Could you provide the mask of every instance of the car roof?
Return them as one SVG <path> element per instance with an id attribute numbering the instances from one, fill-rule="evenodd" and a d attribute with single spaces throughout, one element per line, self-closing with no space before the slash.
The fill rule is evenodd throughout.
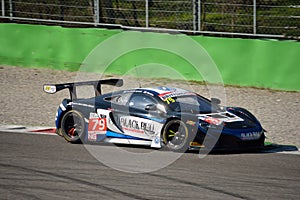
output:
<path id="1" fill-rule="evenodd" d="M 159 86 L 161 87 L 155 87 L 143 88 L 139 88 L 135 89 L 135 92 L 138 92 L 149 93 L 156 96 L 160 97 L 161 99 L 165 99 L 171 97 L 175 97 L 187 95 L 194 95 L 196 94 L 192 92 L 184 89 L 179 88 L 169 87 Z"/>
<path id="2" fill-rule="evenodd" d="M 103 98 L 117 95 L 121 95 L 127 93 L 142 94 L 146 94 L 151 96 L 155 96 L 163 100 L 164 100 L 171 97 L 185 96 L 190 95 L 197 95 L 196 93 L 180 88 L 171 87 L 159 86 L 157 87 L 153 87 L 137 88 L 122 90 L 114 92 L 112 92 L 101 95 L 102 97 Z"/>

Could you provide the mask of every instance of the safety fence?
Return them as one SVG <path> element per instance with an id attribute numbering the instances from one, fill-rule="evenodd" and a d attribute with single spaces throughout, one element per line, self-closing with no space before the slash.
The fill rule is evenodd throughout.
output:
<path id="1" fill-rule="evenodd" d="M 12 21 L 21 20 L 31 21 L 37 23 L 63 23 L 83 25 L 108 26 L 115 26 L 123 28 L 158 30 L 165 30 L 196 33 L 204 33 L 257 36 L 270 37 L 300 38 L 300 0 L 82 0 L 78 1 L 74 0 L 1 0 L 1 19 L 7 19 Z"/>

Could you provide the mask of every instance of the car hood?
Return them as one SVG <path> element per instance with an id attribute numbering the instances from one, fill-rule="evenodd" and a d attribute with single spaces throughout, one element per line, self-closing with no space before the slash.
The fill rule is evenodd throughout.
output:
<path id="1" fill-rule="evenodd" d="M 223 111 L 225 112 L 212 113 L 206 114 L 199 114 L 197 115 L 198 119 L 202 120 L 203 121 L 207 121 L 205 122 L 211 123 L 215 125 L 219 125 L 223 123 L 239 122 L 243 122 L 244 120 L 244 119 L 240 117 L 235 114 L 231 113 L 227 111 Z"/>

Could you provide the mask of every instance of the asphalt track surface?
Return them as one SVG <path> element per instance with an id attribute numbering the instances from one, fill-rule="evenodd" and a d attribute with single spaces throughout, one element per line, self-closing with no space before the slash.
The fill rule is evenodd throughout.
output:
<path id="1" fill-rule="evenodd" d="M 300 155 L 272 153 L 262 153 L 256 152 L 211 154 L 202 159 L 195 153 L 186 153 L 169 166 L 155 172 L 134 174 L 115 170 L 104 165 L 92 156 L 83 145 L 74 145 L 57 136 L 0 132 L 1 151 L 0 158 L 0 199 L 140 199 L 144 200 L 151 199 L 300 199 Z M 138 149 L 131 147 L 122 147 L 132 152 Z M 142 151 L 150 151 L 148 148 Z"/>

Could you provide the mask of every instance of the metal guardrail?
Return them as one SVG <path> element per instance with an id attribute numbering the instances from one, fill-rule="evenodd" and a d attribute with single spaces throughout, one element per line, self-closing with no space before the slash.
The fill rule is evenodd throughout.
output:
<path id="1" fill-rule="evenodd" d="M 300 39 L 300 4 L 299 0 L 110 0 L 82 0 L 80 1 L 72 0 L 1 0 L 1 15 L 0 19 L 7 19 L 12 21 L 21 20 L 43 23 L 62 23 L 84 25 L 107 26 L 113 26 L 132 29 L 140 29 L 164 31 L 176 31 L 190 33 L 226 34 L 231 35 L 271 37 L 292 38 Z"/>

